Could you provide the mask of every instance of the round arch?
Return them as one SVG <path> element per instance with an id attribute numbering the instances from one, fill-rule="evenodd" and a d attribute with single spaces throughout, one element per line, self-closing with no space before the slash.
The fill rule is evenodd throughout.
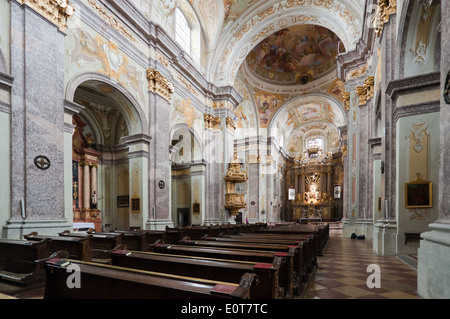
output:
<path id="1" fill-rule="evenodd" d="M 272 116 L 268 125 L 268 131 L 270 132 L 276 122 L 280 116 L 290 108 L 298 105 L 310 103 L 315 102 L 325 102 L 329 104 L 332 108 L 332 110 L 338 112 L 338 115 L 342 115 L 342 122 L 338 122 L 336 126 L 342 125 L 345 123 L 346 113 L 343 108 L 342 103 L 335 97 L 326 94 L 318 93 L 309 94 L 298 96 L 287 102 L 276 110 L 273 116 Z"/>
<path id="2" fill-rule="evenodd" d="M 210 61 L 212 79 L 219 85 L 228 85 L 232 84 L 240 66 L 247 55 L 256 44 L 269 35 L 287 27 L 302 24 L 312 24 L 322 26 L 334 32 L 342 41 L 347 51 L 354 49 L 361 33 L 363 20 L 362 8 L 351 0 L 346 0 L 344 5 L 313 2 L 307 6 L 305 1 L 298 1 L 283 5 L 278 2 L 270 1 L 263 6 L 259 6 L 251 12 L 242 15 L 234 22 L 234 26 L 230 27 L 231 31 L 224 34 L 216 54 Z"/>
<path id="3" fill-rule="evenodd" d="M 87 72 L 76 75 L 70 79 L 66 86 L 65 99 L 70 102 L 74 102 L 75 94 L 76 91 L 79 86 L 89 81 L 95 81 L 107 84 L 113 87 L 125 97 L 128 102 L 129 110 L 125 110 L 121 109 L 125 119 L 131 135 L 136 134 L 148 134 L 149 130 L 148 122 L 145 114 L 141 106 L 135 98 L 122 84 L 112 81 L 111 78 L 100 73 L 91 72 Z"/>
<path id="4" fill-rule="evenodd" d="M 178 123 L 171 127 L 169 133 L 170 141 L 174 141 L 173 140 L 177 131 L 188 131 L 194 138 L 194 147 L 197 146 L 199 147 L 198 154 L 200 154 L 201 159 L 205 158 L 204 157 L 204 146 L 202 142 L 202 139 L 198 133 L 193 129 L 186 124 L 184 123 Z"/>

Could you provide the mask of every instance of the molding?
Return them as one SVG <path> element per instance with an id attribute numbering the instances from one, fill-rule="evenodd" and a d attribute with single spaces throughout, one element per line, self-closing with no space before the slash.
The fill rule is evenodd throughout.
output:
<path id="1" fill-rule="evenodd" d="M 416 115 L 423 114 L 438 112 L 440 112 L 440 101 L 436 101 L 434 102 L 429 102 L 423 103 L 404 106 L 400 107 L 396 107 L 393 112 L 393 123 L 397 122 L 399 118 Z"/>
<path id="2" fill-rule="evenodd" d="M 150 144 L 152 137 L 146 134 L 136 134 L 130 136 L 122 137 L 122 143 L 128 146 L 134 144 L 143 143 Z"/>
<path id="3" fill-rule="evenodd" d="M 85 107 L 75 102 L 67 101 L 69 100 L 64 100 L 64 112 L 72 116 L 76 114 L 78 114 L 85 109 Z"/>
<path id="4" fill-rule="evenodd" d="M 440 72 L 433 72 L 431 73 L 427 73 L 390 81 L 387 85 L 385 93 L 389 95 L 393 100 L 396 100 L 400 94 L 417 92 L 427 90 L 440 88 Z"/>
<path id="5" fill-rule="evenodd" d="M 14 77 L 8 74 L 1 72 L 0 73 L 0 86 L 7 86 L 5 87 L 11 88 L 13 85 Z"/>

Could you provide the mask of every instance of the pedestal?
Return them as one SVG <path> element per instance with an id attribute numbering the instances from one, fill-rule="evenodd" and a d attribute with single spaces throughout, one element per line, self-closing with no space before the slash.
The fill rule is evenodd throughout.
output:
<path id="1" fill-rule="evenodd" d="M 377 253 L 383 256 L 396 256 L 396 245 L 397 229 L 396 222 L 392 220 L 386 219 L 388 220 L 380 220 L 374 225 L 373 238 L 373 250 Z"/>
<path id="2" fill-rule="evenodd" d="M 450 265 L 450 224 L 438 223 L 434 223 L 429 225 L 433 230 L 421 234 L 422 239 L 418 251 L 418 266 L 417 270 L 418 276 L 418 292 L 423 298 L 438 299 L 450 299 L 450 277 L 449 273 Z"/>

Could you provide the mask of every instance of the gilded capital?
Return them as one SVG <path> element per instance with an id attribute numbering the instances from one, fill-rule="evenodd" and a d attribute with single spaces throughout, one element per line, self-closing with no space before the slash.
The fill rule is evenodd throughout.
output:
<path id="1" fill-rule="evenodd" d="M 345 92 L 342 94 L 344 110 L 347 111 L 350 109 L 350 94 L 349 92 Z"/>
<path id="2" fill-rule="evenodd" d="M 230 117 L 228 117 L 230 116 L 226 117 L 226 125 L 227 129 L 229 129 L 233 131 L 237 128 L 236 127 L 234 120 Z"/>
<path id="3" fill-rule="evenodd" d="M 20 0 L 21 4 L 26 5 L 58 27 L 61 31 L 65 31 L 67 19 L 73 15 L 75 10 L 73 6 L 69 4 L 69 0 Z"/>
<path id="4" fill-rule="evenodd" d="M 168 81 L 168 79 L 160 74 L 160 72 L 152 68 L 147 69 L 148 89 L 151 93 L 152 92 L 161 96 L 168 101 L 171 101 L 171 96 L 174 91 L 174 87 L 172 82 Z"/>

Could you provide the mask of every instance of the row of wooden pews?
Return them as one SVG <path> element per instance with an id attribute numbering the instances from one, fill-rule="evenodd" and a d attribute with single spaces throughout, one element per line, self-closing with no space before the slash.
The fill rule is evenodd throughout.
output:
<path id="1" fill-rule="evenodd" d="M 39 245 L 42 254 L 34 257 L 28 256 L 29 263 L 40 269 L 40 276 L 45 278 L 45 298 L 137 298 L 168 299 L 203 298 L 274 299 L 291 298 L 300 293 L 304 284 L 316 265 L 317 246 L 323 247 L 321 235 L 326 232 L 325 227 L 315 227 L 306 229 L 303 225 L 289 225 L 290 230 L 284 229 L 282 233 L 277 231 L 285 226 L 269 227 L 265 224 L 228 225 L 222 225 L 167 228 L 163 231 L 144 230 L 77 233 L 66 231 L 55 236 L 40 235 L 33 233 L 24 236 L 26 241 L 20 241 L 27 246 Z M 75 289 L 67 284 L 71 274 L 68 268 L 79 271 L 79 288 Z"/>

